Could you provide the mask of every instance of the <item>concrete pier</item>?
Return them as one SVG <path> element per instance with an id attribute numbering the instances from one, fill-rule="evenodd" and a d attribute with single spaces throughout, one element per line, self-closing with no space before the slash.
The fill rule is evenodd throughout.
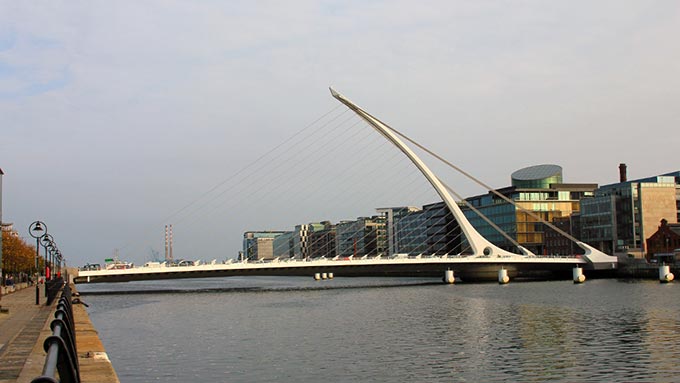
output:
<path id="1" fill-rule="evenodd" d="M 0 313 L 0 383 L 29 382 L 42 374 L 46 353 L 43 348 L 43 341 L 52 334 L 50 323 L 54 317 L 57 299 L 51 306 L 42 305 L 35 305 L 35 291 L 33 286 L 21 289 L 17 286 L 16 290 L 2 297 L 2 307 L 8 311 Z M 73 308 L 76 333 L 76 338 L 79 360 L 81 382 L 116 383 L 120 381 L 107 357 L 103 346 L 83 306 L 76 303 Z"/>

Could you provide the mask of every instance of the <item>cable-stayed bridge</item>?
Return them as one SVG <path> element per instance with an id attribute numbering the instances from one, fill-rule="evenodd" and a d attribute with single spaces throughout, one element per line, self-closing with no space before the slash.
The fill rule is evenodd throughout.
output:
<path id="1" fill-rule="evenodd" d="M 176 267 L 164 264 L 155 264 L 144 267 L 110 270 L 81 271 L 75 282 L 115 282 L 139 280 L 247 275 L 370 276 L 442 276 L 452 282 L 453 276 L 465 280 L 498 280 L 502 282 L 510 278 L 544 279 L 573 277 L 581 282 L 583 270 L 594 275 L 610 272 L 617 267 L 617 258 L 607 255 L 571 236 L 558 228 L 552 228 L 575 243 L 584 253 L 580 255 L 537 255 L 522 246 L 489 219 L 484 217 L 485 221 L 504 235 L 515 247 L 518 253 L 497 246 L 480 234 L 470 223 L 452 195 L 463 199 L 436 175 L 403 139 L 434 157 L 513 205 L 514 202 L 436 154 L 376 118 L 331 88 L 331 94 L 401 152 L 427 181 L 441 199 L 457 224 L 456 230 L 459 234 L 449 241 L 456 241 L 458 253 L 428 253 L 423 251 L 404 253 L 398 252 L 394 249 L 379 249 L 376 238 L 365 254 L 357 253 L 356 248 L 351 255 L 336 254 L 332 256 L 298 259 L 301 257 L 276 257 L 266 260 L 217 263 Z M 473 207 L 468 207 L 476 213 L 482 214 Z M 546 226 L 552 226 L 537 216 Z M 524 211 L 531 216 L 534 212 Z"/>

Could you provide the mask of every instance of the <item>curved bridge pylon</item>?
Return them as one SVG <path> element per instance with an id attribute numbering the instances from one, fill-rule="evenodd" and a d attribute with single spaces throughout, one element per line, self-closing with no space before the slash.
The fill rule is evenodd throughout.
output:
<path id="1" fill-rule="evenodd" d="M 429 168 L 398 136 L 390 127 L 358 106 L 331 87 L 330 91 L 333 97 L 345 105 L 359 116 L 407 156 L 426 178 L 447 206 L 458 223 L 473 252 L 473 257 L 493 257 L 514 258 L 537 257 L 525 248 L 519 247 L 523 254 L 516 254 L 498 247 L 485 238 L 474 228 L 440 180 Z M 617 258 L 606 254 L 582 242 L 576 243 L 585 250 L 584 258 L 590 263 L 606 265 L 602 268 L 614 268 L 617 262 Z"/>

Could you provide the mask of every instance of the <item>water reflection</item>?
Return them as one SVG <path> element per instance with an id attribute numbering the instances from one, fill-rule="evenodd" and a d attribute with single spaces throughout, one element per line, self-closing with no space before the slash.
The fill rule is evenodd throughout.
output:
<path id="1" fill-rule="evenodd" d="M 680 355 L 680 284 L 624 283 L 613 280 L 588 281 L 584 286 L 563 282 L 518 283 L 505 286 L 490 284 L 433 285 L 406 279 L 358 279 L 334 281 L 320 289 L 307 279 L 266 278 L 246 281 L 249 288 L 260 284 L 261 289 L 230 289 L 240 283 L 230 280 L 197 281 L 195 287 L 202 292 L 136 295 L 85 296 L 92 317 L 122 382 L 209 380 L 239 382 L 280 380 L 306 382 L 322 380 L 358 382 L 371 381 L 454 381 L 465 382 L 492 381 L 675 381 L 680 371 L 676 362 Z M 170 286 L 163 284 L 150 284 L 149 290 Z M 211 285 L 225 290 L 208 292 Z"/>

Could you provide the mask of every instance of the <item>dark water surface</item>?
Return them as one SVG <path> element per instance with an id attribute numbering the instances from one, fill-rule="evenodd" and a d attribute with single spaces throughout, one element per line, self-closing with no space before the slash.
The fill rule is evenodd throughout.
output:
<path id="1" fill-rule="evenodd" d="M 664 284 L 653 281 L 592 280 L 578 286 L 568 281 L 498 284 L 470 284 L 442 285 L 431 279 L 359 278 L 315 282 L 311 278 L 257 277 L 108 284 L 78 285 L 92 319 L 122 382 L 183 382 L 194 381 L 217 382 L 459 382 L 506 381 L 538 382 L 549 381 L 576 382 L 680 382 L 680 283 Z M 151 291 L 141 294 L 87 295 L 88 291 Z"/>

